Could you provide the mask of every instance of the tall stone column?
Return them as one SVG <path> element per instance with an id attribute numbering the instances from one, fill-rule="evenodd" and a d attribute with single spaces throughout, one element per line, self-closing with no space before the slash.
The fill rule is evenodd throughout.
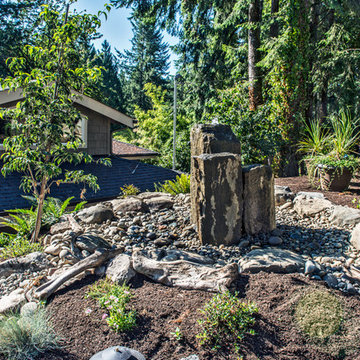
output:
<path id="1" fill-rule="evenodd" d="M 195 219 L 199 237 L 202 244 L 209 244 L 218 245 L 223 244 L 228 245 L 238 243 L 242 234 L 243 197 L 242 190 L 243 188 L 242 181 L 241 158 L 240 154 L 222 153 L 204 154 L 192 158 L 193 162 L 192 173 L 192 191 L 191 195 L 193 199 L 193 215 Z"/>
<path id="2" fill-rule="evenodd" d="M 219 124 L 198 124 L 193 126 L 190 137 L 191 141 L 191 169 L 193 169 L 194 165 L 193 157 L 203 154 L 212 154 L 225 152 L 241 155 L 241 145 L 238 139 L 232 131 L 230 126 Z M 194 197 L 196 183 L 193 177 L 193 170 L 191 170 L 191 218 L 193 223 L 197 223 L 197 214 L 195 210 L 197 199 L 195 195 Z"/>
<path id="3" fill-rule="evenodd" d="M 253 235 L 260 233 L 268 233 L 276 228 L 275 215 L 274 177 L 270 166 L 260 165 L 249 165 L 242 168 L 243 176 L 243 188 L 244 210 L 243 216 L 244 230 L 246 234 Z"/>

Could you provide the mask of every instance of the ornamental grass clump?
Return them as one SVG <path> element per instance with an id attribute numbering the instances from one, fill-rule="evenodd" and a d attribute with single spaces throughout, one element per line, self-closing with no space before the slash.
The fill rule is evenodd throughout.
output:
<path id="1" fill-rule="evenodd" d="M 106 312 L 101 319 L 106 320 L 111 329 L 117 332 L 124 332 L 133 329 L 136 325 L 136 311 L 129 308 L 129 304 L 133 296 L 130 291 L 130 288 L 124 284 L 122 285 L 113 284 L 110 280 L 106 279 L 97 282 L 89 288 L 87 295 L 89 297 L 97 300 L 101 308 L 105 309 Z"/>
<path id="2" fill-rule="evenodd" d="M 238 297 L 236 292 L 233 296 L 228 290 L 227 292 L 215 295 L 200 311 L 203 316 L 198 322 L 201 328 L 201 332 L 197 336 L 201 345 L 209 345 L 216 349 L 225 346 L 234 346 L 236 351 L 240 351 L 240 346 L 246 334 L 253 335 L 256 333 L 251 328 L 255 323 L 255 319 L 254 315 L 259 311 L 254 303 L 243 303 Z"/>
<path id="3" fill-rule="evenodd" d="M 5 317 L 0 320 L 0 354 L 4 355 L 7 360 L 34 360 L 38 355 L 47 351 L 61 348 L 60 343 L 60 339 L 56 334 L 50 323 L 48 315 L 45 308 L 41 307 L 29 315 L 12 314 Z"/>
<path id="4" fill-rule="evenodd" d="M 295 318 L 302 330 L 311 337 L 323 339 L 329 337 L 339 330 L 343 317 L 343 309 L 341 304 L 335 296 L 328 292 L 319 290 L 309 293 L 302 298 L 297 305 L 295 312 Z"/>

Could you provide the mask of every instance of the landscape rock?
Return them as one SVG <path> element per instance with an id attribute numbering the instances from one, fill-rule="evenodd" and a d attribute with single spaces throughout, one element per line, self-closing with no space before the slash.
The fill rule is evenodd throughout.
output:
<path id="1" fill-rule="evenodd" d="M 299 272 L 304 268 L 305 262 L 304 258 L 300 255 L 291 251 L 287 250 L 280 249 L 274 248 L 269 248 L 265 249 L 256 249 L 251 251 L 242 258 L 239 262 L 240 272 L 244 272 L 257 273 L 261 271 L 279 273 L 288 273 Z"/>
<path id="2" fill-rule="evenodd" d="M 330 274 L 326 274 L 323 278 L 323 279 L 327 284 L 329 287 L 334 288 L 338 285 L 338 283 L 337 279 L 334 275 Z"/>
<path id="3" fill-rule="evenodd" d="M 87 251 L 91 253 L 92 253 L 99 248 L 110 249 L 111 245 L 101 237 L 90 233 L 85 233 L 85 234 L 78 236 L 75 241 L 75 244 L 79 249 Z"/>
<path id="4" fill-rule="evenodd" d="M 165 209 L 171 209 L 173 206 L 174 202 L 172 198 L 169 194 L 161 192 L 145 192 L 138 195 L 136 196 L 139 198 L 146 204 L 149 209 L 153 211 L 157 211 Z"/>
<path id="5" fill-rule="evenodd" d="M 351 240 L 350 240 L 352 245 L 356 250 L 360 251 L 360 223 L 354 227 L 354 228 L 351 235 Z"/>
<path id="6" fill-rule="evenodd" d="M 100 224 L 106 221 L 107 220 L 111 220 L 114 216 L 112 209 L 100 203 L 100 204 L 86 208 L 77 213 L 77 218 L 78 218 L 82 221 L 88 224 Z"/>
<path id="7" fill-rule="evenodd" d="M 157 282 L 170 286 L 180 287 L 186 289 L 192 289 L 216 292 L 221 291 L 225 291 L 238 276 L 238 272 L 237 265 L 233 263 L 217 269 L 207 266 L 182 260 L 170 262 L 163 262 L 150 259 L 142 255 L 138 252 L 133 253 L 133 266 L 135 271 L 144 275 Z"/>
<path id="8" fill-rule="evenodd" d="M 51 226 L 50 230 L 50 234 L 53 235 L 65 232 L 66 231 L 71 230 L 71 226 L 69 222 L 70 221 L 62 221 L 64 222 L 59 222 Z"/>
<path id="9" fill-rule="evenodd" d="M 352 208 L 345 206 L 335 206 L 329 218 L 330 222 L 337 226 L 351 225 L 355 225 L 359 223 L 360 221 L 360 210 Z"/>
<path id="10" fill-rule="evenodd" d="M 33 271 L 33 272 L 45 269 L 51 266 L 49 261 L 47 259 L 45 254 L 41 252 L 34 252 L 22 257 L 6 260 L 0 263 L 0 278 L 9 276 L 14 273 L 28 271 Z"/>
<path id="11" fill-rule="evenodd" d="M 318 265 L 314 262 L 310 260 L 307 260 L 305 264 L 305 269 L 304 271 L 305 275 L 311 275 L 319 273 L 319 272 L 321 269 L 319 265 Z"/>
<path id="12" fill-rule="evenodd" d="M 191 355 L 185 358 L 179 359 L 182 360 L 200 360 L 200 358 L 196 355 Z"/>
<path id="13" fill-rule="evenodd" d="M 120 212 L 124 213 L 129 212 L 145 212 L 149 211 L 148 207 L 147 206 L 142 200 L 142 199 L 135 197 L 129 197 L 121 199 L 116 199 L 109 202 L 112 206 L 115 213 Z"/>
<path id="14" fill-rule="evenodd" d="M 1 298 L 0 299 L 0 314 L 4 314 L 9 312 L 13 312 L 20 308 L 26 301 L 24 289 L 20 288 L 18 288 L 12 292 L 8 295 Z"/>
<path id="15" fill-rule="evenodd" d="M 51 245 L 47 247 L 44 250 L 45 253 L 48 254 L 55 256 L 60 254 L 59 253 L 61 252 L 61 246 L 59 245 Z"/>
<path id="16" fill-rule="evenodd" d="M 195 219 L 199 237 L 202 244 L 208 244 L 217 245 L 224 244 L 228 245 L 238 243 L 242 234 L 242 221 L 243 207 L 242 184 L 241 155 L 226 153 L 219 153 L 217 154 L 204 154 L 193 157 L 192 178 L 192 199 L 196 200 L 192 202 L 192 213 Z"/>
<path id="17" fill-rule="evenodd" d="M 278 236 L 271 236 L 268 241 L 271 246 L 277 246 L 282 244 L 283 242 L 282 238 Z"/>
<path id="18" fill-rule="evenodd" d="M 252 235 L 270 232 L 276 228 L 275 215 L 274 184 L 274 180 L 271 167 L 263 165 L 249 165 L 242 168 L 243 178 L 243 226 L 246 234 Z"/>
<path id="19" fill-rule="evenodd" d="M 280 206 L 284 204 L 290 200 L 291 201 L 294 199 L 295 195 L 288 186 L 280 186 L 276 185 L 275 187 L 274 185 L 274 190 L 275 204 L 276 206 Z"/>
<path id="20" fill-rule="evenodd" d="M 212 154 L 226 152 L 241 155 L 241 145 L 239 140 L 228 125 L 214 124 L 197 124 L 192 127 L 190 136 L 191 148 L 191 169 L 193 169 L 194 163 L 194 157 L 204 154 Z M 193 223 L 197 223 L 197 214 L 195 208 L 196 200 L 193 195 L 191 197 L 191 210 L 192 208 L 191 218 Z M 196 193 L 196 185 L 193 172 L 191 170 L 191 195 Z"/>
<path id="21" fill-rule="evenodd" d="M 334 205 L 330 201 L 324 198 L 323 193 L 322 196 L 318 196 L 319 193 L 306 193 L 304 192 L 297 195 L 294 200 L 294 209 L 301 217 L 308 216 L 312 216 L 325 210 L 332 207 Z"/>
<path id="22" fill-rule="evenodd" d="M 142 354 L 135 350 L 125 347 L 119 346 L 115 346 L 106 349 L 96 354 L 89 359 L 92 360 L 146 360 L 144 356 Z"/>
<path id="23" fill-rule="evenodd" d="M 124 254 L 120 254 L 111 260 L 106 270 L 105 274 L 109 278 L 114 282 L 119 284 L 128 283 L 136 274 L 133 269 L 132 262 L 132 258 L 128 255 Z"/>

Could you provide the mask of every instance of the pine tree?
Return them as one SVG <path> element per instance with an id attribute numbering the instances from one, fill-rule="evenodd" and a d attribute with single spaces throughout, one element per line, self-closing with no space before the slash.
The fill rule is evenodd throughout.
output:
<path id="1" fill-rule="evenodd" d="M 130 51 L 125 51 L 124 55 L 119 54 L 122 60 L 122 67 L 126 74 L 128 80 L 127 91 L 133 111 L 135 105 L 144 110 L 150 109 L 151 105 L 149 99 L 146 95 L 144 88 L 145 84 L 151 83 L 157 86 L 165 87 L 168 82 L 167 78 L 169 66 L 169 57 L 168 44 L 164 43 L 162 34 L 155 20 L 147 17 L 141 17 L 134 11 L 132 21 L 134 35 L 132 41 L 132 47 Z"/>

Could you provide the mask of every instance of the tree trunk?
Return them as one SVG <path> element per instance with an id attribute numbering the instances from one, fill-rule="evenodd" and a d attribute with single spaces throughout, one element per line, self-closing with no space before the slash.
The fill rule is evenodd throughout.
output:
<path id="1" fill-rule="evenodd" d="M 255 110 L 263 102 L 262 93 L 262 86 L 261 69 L 257 66 L 260 60 L 260 54 L 259 50 L 260 46 L 260 33 L 261 11 L 261 0 L 252 0 L 249 6 L 249 11 L 248 18 L 249 22 L 248 39 L 248 65 L 249 87 L 249 102 L 250 110 Z"/>
<path id="2" fill-rule="evenodd" d="M 33 243 L 37 241 L 41 228 L 41 221 L 43 212 L 43 208 L 45 197 L 46 182 L 47 184 L 46 177 L 45 177 L 44 176 L 41 185 L 41 187 L 38 200 L 37 214 L 36 218 L 35 227 L 31 240 Z"/>
<path id="3" fill-rule="evenodd" d="M 279 0 L 272 0 L 271 5 L 271 13 L 272 21 L 273 21 L 270 27 L 270 37 L 273 38 L 277 38 L 279 34 L 279 25 L 277 19 L 277 14 L 279 10 Z"/>

